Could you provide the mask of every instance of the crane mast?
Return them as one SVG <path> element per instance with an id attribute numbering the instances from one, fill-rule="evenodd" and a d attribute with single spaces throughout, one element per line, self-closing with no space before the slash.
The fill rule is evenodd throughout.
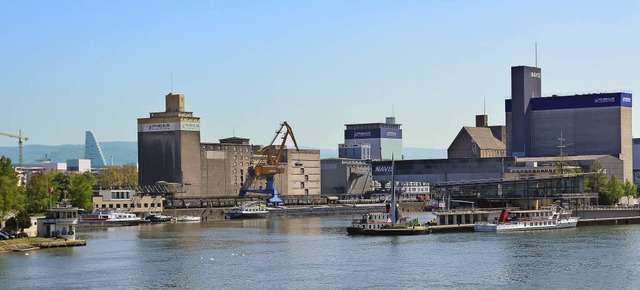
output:
<path id="1" fill-rule="evenodd" d="M 2 135 L 13 138 L 17 138 L 19 143 L 19 167 L 22 168 L 23 164 L 23 141 L 26 141 L 30 138 L 22 136 L 22 132 L 23 131 L 19 130 L 19 135 L 17 135 L 6 133 L 0 132 L 0 135 Z"/>
<path id="2" fill-rule="evenodd" d="M 297 143 L 294 136 L 293 131 L 287 122 L 285 120 L 277 132 L 270 144 L 264 147 L 256 153 L 261 156 L 257 164 L 253 168 L 249 168 L 247 181 L 242 187 L 240 191 L 240 197 L 246 197 L 248 192 L 267 194 L 271 196 L 270 203 L 277 205 L 282 205 L 283 203 L 279 196 L 278 190 L 274 187 L 275 175 L 280 174 L 285 172 L 285 167 L 280 165 L 280 161 L 286 147 L 286 141 L 290 135 L 296 149 L 299 150 Z M 256 176 L 264 176 L 266 180 L 266 184 L 264 189 L 248 189 Z M 274 143 L 282 133 L 282 139 L 278 148 Z M 283 128 L 287 130 L 283 133 Z"/>

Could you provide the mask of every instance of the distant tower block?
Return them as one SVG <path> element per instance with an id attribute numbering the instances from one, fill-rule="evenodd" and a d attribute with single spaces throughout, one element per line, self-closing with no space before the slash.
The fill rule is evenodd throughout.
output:
<path id="1" fill-rule="evenodd" d="M 84 159 L 90 159 L 94 167 L 104 167 L 106 164 L 101 148 L 94 135 L 92 131 L 86 131 L 85 146 L 85 152 Z"/>

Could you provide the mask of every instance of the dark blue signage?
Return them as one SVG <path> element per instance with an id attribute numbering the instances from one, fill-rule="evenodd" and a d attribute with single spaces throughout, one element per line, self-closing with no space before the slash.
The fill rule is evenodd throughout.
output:
<path id="1" fill-rule="evenodd" d="M 345 140 L 358 139 L 383 138 L 392 139 L 402 139 L 402 130 L 398 129 L 391 129 L 382 128 L 378 129 L 363 129 L 345 130 L 344 134 Z"/>

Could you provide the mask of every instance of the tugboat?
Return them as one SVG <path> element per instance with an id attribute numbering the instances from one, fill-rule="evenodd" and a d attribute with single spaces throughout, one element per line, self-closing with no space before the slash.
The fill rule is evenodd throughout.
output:
<path id="1" fill-rule="evenodd" d="M 421 235 L 429 233 L 429 228 L 421 225 L 417 219 L 409 220 L 407 216 L 401 216 L 397 207 L 395 187 L 395 170 L 393 156 L 392 158 L 391 199 L 391 205 L 387 204 L 387 208 L 386 213 L 376 213 L 364 214 L 359 218 L 353 219 L 350 227 L 347 227 L 347 234 L 352 235 L 394 236 L 407 235 Z"/>

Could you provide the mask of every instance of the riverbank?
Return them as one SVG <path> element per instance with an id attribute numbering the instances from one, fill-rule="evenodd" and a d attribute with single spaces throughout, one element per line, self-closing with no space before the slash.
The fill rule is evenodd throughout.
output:
<path id="1" fill-rule="evenodd" d="M 315 216 L 350 215 L 374 212 L 383 212 L 385 209 L 385 205 L 381 203 L 375 204 L 356 204 L 352 205 L 338 204 L 308 206 L 286 206 L 278 208 L 270 208 L 269 213 L 264 216 L 268 217 L 286 217 Z M 225 213 L 228 208 L 203 208 L 181 209 L 175 209 L 165 208 L 163 214 L 175 217 L 180 216 L 198 216 L 205 220 L 222 220 L 228 218 Z M 401 202 L 400 207 L 403 212 L 423 212 L 424 202 Z"/>
<path id="2" fill-rule="evenodd" d="M 78 240 L 68 241 L 61 239 L 57 239 L 43 238 L 37 237 L 35 238 L 26 238 L 16 239 L 12 240 L 0 241 L 0 253 L 22 251 L 27 251 L 45 248 L 65 247 L 78 246 L 86 246 L 86 240 Z"/>

